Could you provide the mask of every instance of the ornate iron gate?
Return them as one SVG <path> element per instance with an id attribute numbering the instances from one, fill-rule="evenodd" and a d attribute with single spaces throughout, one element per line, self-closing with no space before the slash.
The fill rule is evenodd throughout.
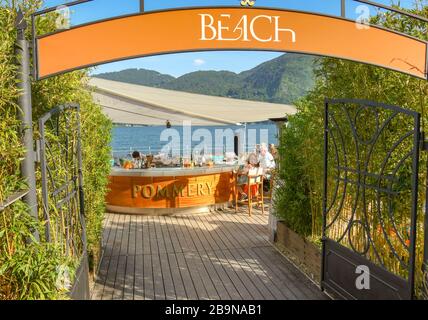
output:
<path id="1" fill-rule="evenodd" d="M 323 246 L 322 287 L 346 299 L 412 299 L 414 294 L 416 227 L 420 129 L 420 114 L 403 108 L 366 101 L 356 100 L 327 100 L 325 104 L 325 137 L 323 223 Z"/>
<path id="2" fill-rule="evenodd" d="M 54 108 L 39 119 L 40 140 L 38 142 L 41 169 L 42 201 L 45 224 L 45 240 L 61 246 L 65 255 L 80 261 L 80 266 L 77 272 L 74 287 L 71 291 L 71 297 L 83 299 L 88 298 L 89 288 L 85 283 L 89 282 L 87 278 L 88 268 L 86 246 L 86 234 L 84 214 L 84 201 L 82 167 L 81 135 L 80 120 L 80 106 L 76 104 L 66 104 Z"/>

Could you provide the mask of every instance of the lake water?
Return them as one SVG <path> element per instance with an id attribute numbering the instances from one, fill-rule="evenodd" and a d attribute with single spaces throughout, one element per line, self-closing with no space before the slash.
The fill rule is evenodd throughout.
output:
<path id="1" fill-rule="evenodd" d="M 277 132 L 275 124 L 270 123 L 266 124 L 249 124 L 245 126 L 222 126 L 210 127 L 192 126 L 191 128 L 179 126 L 173 126 L 170 130 L 163 126 L 115 126 L 113 129 L 113 139 L 112 143 L 113 155 L 116 157 L 126 157 L 135 150 L 145 153 L 157 153 L 163 149 L 178 152 L 182 151 L 186 141 L 191 141 L 192 149 L 199 145 L 212 150 L 212 154 L 218 154 L 227 151 L 233 151 L 233 137 L 236 135 L 242 137 L 241 144 L 244 149 L 244 141 L 246 141 L 245 147 L 248 151 L 252 151 L 256 144 L 265 143 L 272 143 L 277 145 Z M 169 145 L 169 149 L 164 148 Z"/>

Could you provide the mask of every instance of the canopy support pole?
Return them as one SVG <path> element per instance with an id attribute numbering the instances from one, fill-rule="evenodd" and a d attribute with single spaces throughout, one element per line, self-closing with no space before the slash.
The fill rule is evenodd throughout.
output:
<path id="1" fill-rule="evenodd" d="M 21 122 L 22 141 L 25 149 L 24 159 L 21 163 L 21 175 L 26 181 L 28 186 L 29 192 L 24 198 L 25 203 L 29 206 L 31 216 L 38 221 L 38 210 L 36 190 L 35 163 L 36 158 L 34 148 L 33 131 L 32 108 L 30 69 L 30 50 L 28 41 L 25 38 L 25 32 L 27 28 L 27 23 L 21 10 L 17 13 L 16 25 L 17 31 L 16 53 L 18 70 L 17 73 L 18 83 L 17 85 L 20 92 L 18 102 L 20 109 L 19 115 Z M 33 234 L 38 242 L 39 236 L 36 230 Z"/>
<path id="2" fill-rule="evenodd" d="M 341 17 L 346 18 L 346 0 L 341 0 Z"/>

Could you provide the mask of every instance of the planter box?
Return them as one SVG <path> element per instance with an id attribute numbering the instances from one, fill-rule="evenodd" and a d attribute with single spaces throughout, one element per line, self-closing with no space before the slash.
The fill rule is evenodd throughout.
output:
<path id="1" fill-rule="evenodd" d="M 89 269 L 87 256 L 88 255 L 84 254 L 80 262 L 80 264 L 76 272 L 75 279 L 71 290 L 70 291 L 69 295 L 72 300 L 87 300 L 90 298 L 89 281 Z"/>
<path id="2" fill-rule="evenodd" d="M 318 283 L 320 282 L 321 266 L 322 260 L 321 253 L 321 249 L 301 236 L 296 233 L 286 226 L 284 222 L 278 220 L 277 225 L 277 232 L 275 245 L 295 263 L 309 276 Z"/>

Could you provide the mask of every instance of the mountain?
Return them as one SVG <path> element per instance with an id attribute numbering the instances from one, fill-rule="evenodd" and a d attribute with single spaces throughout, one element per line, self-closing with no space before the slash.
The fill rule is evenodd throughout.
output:
<path id="1" fill-rule="evenodd" d="M 211 95 L 251 100 L 281 103 L 292 103 L 307 93 L 314 85 L 314 57 L 305 55 L 288 53 L 269 61 L 263 63 L 252 69 L 238 74 L 227 71 L 200 71 L 189 73 L 177 78 L 154 71 L 142 69 L 129 69 L 117 72 L 113 72 L 94 75 L 94 77 L 130 83 L 181 91 Z"/>
<path id="2" fill-rule="evenodd" d="M 196 93 L 207 94 L 217 96 L 227 96 L 229 90 L 233 88 L 239 88 L 240 84 L 239 76 L 235 73 L 227 71 L 198 71 L 183 75 L 175 80 L 166 84 L 164 88 L 169 89 Z"/>
<path id="3" fill-rule="evenodd" d="M 242 87 L 236 93 L 230 95 L 236 98 L 252 100 L 258 100 L 282 103 L 292 103 L 306 94 L 314 85 L 314 57 L 305 55 L 295 54 L 285 54 L 279 57 L 261 64 L 251 70 L 242 72 L 240 75 Z"/>
<path id="4" fill-rule="evenodd" d="M 141 69 L 137 69 L 128 69 L 116 72 L 112 72 L 99 74 L 94 76 L 96 77 L 104 79 L 117 81 L 135 84 L 156 87 L 162 87 L 168 83 L 176 79 L 172 76 L 160 73 L 152 70 Z"/>

